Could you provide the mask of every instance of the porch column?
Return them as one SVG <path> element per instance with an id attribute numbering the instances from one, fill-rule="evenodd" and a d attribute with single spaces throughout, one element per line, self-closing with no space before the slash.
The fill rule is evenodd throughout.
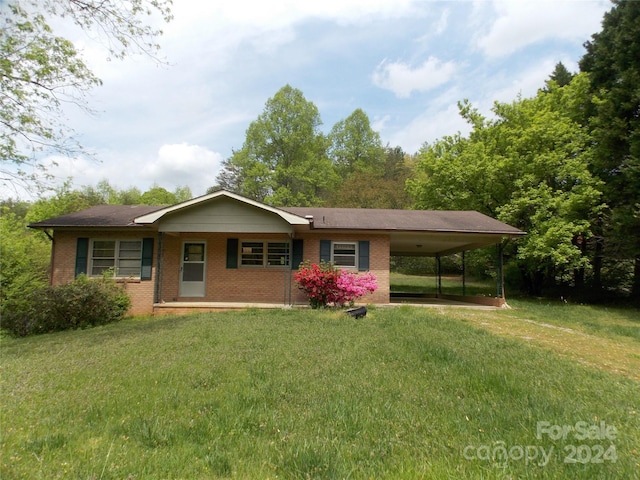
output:
<path id="1" fill-rule="evenodd" d="M 162 279 L 163 271 L 164 245 L 164 233 L 159 231 L 157 236 L 156 257 L 156 269 L 154 289 L 154 303 L 159 303 L 161 300 Z"/>

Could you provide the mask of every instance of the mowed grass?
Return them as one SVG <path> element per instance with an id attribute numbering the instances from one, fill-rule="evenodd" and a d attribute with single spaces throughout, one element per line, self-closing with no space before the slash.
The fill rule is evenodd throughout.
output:
<path id="1" fill-rule="evenodd" d="M 640 383 L 631 375 L 578 361 L 533 338 L 511 338 L 488 327 L 505 322 L 532 324 L 522 319 L 541 320 L 539 306 L 522 303 L 515 310 L 494 312 L 402 307 L 370 309 L 368 316 L 357 321 L 340 312 L 303 310 L 226 312 L 179 317 L 139 318 L 97 328 L 22 339 L 2 339 L 1 386 L 2 441 L 0 478 L 154 479 L 159 478 L 427 478 L 431 479 L 492 478 L 640 478 Z M 588 425 L 591 438 L 579 439 L 575 430 L 560 438 L 537 432 L 538 422 L 561 426 Z M 624 348 L 639 353 L 636 337 L 595 328 L 592 334 L 607 341 L 624 341 Z M 602 423 L 618 432 L 603 439 Z M 563 304 L 543 308 L 561 315 Z M 542 327 L 545 336 L 560 330 Z"/>
<path id="2" fill-rule="evenodd" d="M 414 293 L 436 293 L 438 289 L 438 281 L 436 276 L 429 276 L 409 275 L 392 272 L 390 276 L 391 292 Z M 465 278 L 465 294 L 475 296 L 495 296 L 497 289 L 495 281 L 489 279 L 481 280 L 470 278 Z M 443 275 L 440 281 L 443 294 L 462 295 L 463 289 L 462 275 Z"/>

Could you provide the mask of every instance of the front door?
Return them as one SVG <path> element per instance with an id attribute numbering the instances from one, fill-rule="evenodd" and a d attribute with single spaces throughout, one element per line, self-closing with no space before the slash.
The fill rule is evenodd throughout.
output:
<path id="1" fill-rule="evenodd" d="M 205 297 L 205 288 L 206 246 L 204 242 L 185 242 L 183 246 L 183 252 L 180 277 L 180 297 Z"/>

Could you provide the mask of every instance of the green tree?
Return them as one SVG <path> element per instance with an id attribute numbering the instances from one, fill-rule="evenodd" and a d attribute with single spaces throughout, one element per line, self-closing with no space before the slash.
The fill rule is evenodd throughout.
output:
<path id="1" fill-rule="evenodd" d="M 538 294 L 542 287 L 557 282 L 579 281 L 582 271 L 590 265 L 583 245 L 593 235 L 593 225 L 602 211 L 601 182 L 590 174 L 588 167 L 593 153 L 592 140 L 582 125 L 573 119 L 575 107 L 584 103 L 589 82 L 585 75 L 578 75 L 568 86 L 560 87 L 551 81 L 548 92 L 541 91 L 535 98 L 518 100 L 511 103 L 496 103 L 493 110 L 496 120 L 486 120 L 467 103 L 461 104 L 461 112 L 474 128 L 467 138 L 458 135 L 445 138 L 425 147 L 420 154 L 415 178 L 407 182 L 418 208 L 475 209 L 525 230 L 529 234 L 518 241 L 516 260 L 528 289 Z"/>
<path id="2" fill-rule="evenodd" d="M 411 204 L 411 200 L 405 188 L 405 184 L 410 175 L 409 157 L 404 153 L 400 147 L 386 147 L 384 150 L 383 169 L 358 169 L 350 173 L 337 190 L 331 194 L 328 205 L 338 207 L 371 208 L 380 208 L 401 209 L 408 208 Z"/>
<path id="3" fill-rule="evenodd" d="M 555 67 L 554 70 L 550 76 L 550 80 L 555 82 L 557 86 L 561 87 L 569 84 L 574 76 L 571 72 L 569 72 L 562 62 L 558 62 Z"/>
<path id="4" fill-rule="evenodd" d="M 241 149 L 233 152 L 232 156 L 223 163 L 223 168 L 217 179 L 219 186 L 254 199 L 281 206 L 303 206 L 320 204 L 328 191 L 332 189 L 338 180 L 330 161 L 326 155 L 326 141 L 319 129 L 321 121 L 317 106 L 305 99 L 301 91 L 286 85 L 267 101 L 263 113 L 248 127 L 245 141 Z"/>
<path id="5" fill-rule="evenodd" d="M 610 209 L 601 229 L 604 240 L 602 247 L 601 257 L 612 259 L 616 257 L 630 259 L 634 264 L 632 291 L 635 298 L 640 298 L 640 80 L 640 2 L 613 0 L 613 8 L 604 15 L 601 32 L 594 34 L 591 41 L 585 43 L 587 52 L 580 61 L 580 69 L 590 75 L 593 103 L 589 123 L 596 145 L 596 151 L 591 167 L 594 174 L 605 182 L 604 192 L 606 201 Z"/>
<path id="6" fill-rule="evenodd" d="M 139 200 L 139 204 L 144 205 L 158 206 L 163 205 L 172 205 L 178 203 L 178 200 L 176 194 L 170 192 L 164 188 L 156 185 L 155 184 L 152 188 L 142 194 Z"/>
<path id="7" fill-rule="evenodd" d="M 47 168 L 42 159 L 42 154 L 50 151 L 65 155 L 73 155 L 83 150 L 63 120 L 63 104 L 74 104 L 87 111 L 86 92 L 102 83 L 89 69 L 72 43 L 66 39 L 56 35 L 50 25 L 52 17 L 70 21 L 89 32 L 96 32 L 106 44 L 110 57 L 122 58 L 130 51 L 142 51 L 152 55 L 158 49 L 154 39 L 161 33 L 143 22 L 144 17 L 159 12 L 166 21 L 170 20 L 169 0 L 132 0 L 125 2 L 117 0 L 14 0 L 0 6 L 2 25 L 0 32 L 0 180 L 4 185 L 19 189 L 44 188 L 47 180 Z"/>
<path id="8" fill-rule="evenodd" d="M 28 212 L 26 218 L 29 223 L 40 221 L 75 212 L 88 208 L 105 203 L 101 195 L 92 190 L 82 190 L 72 189 L 71 184 L 68 180 L 62 186 L 55 189 L 53 194 L 47 197 L 43 197 L 33 203 Z"/>
<path id="9" fill-rule="evenodd" d="M 344 178 L 354 172 L 368 172 L 380 176 L 384 175 L 384 169 L 385 151 L 381 141 L 379 133 L 371 129 L 369 118 L 362 109 L 356 109 L 351 115 L 335 124 L 328 136 L 329 143 L 328 154 L 339 175 Z"/>
<path id="10" fill-rule="evenodd" d="M 27 227 L 28 221 L 12 212 L 6 207 L 0 207 L 0 317 L 7 305 L 14 305 L 35 289 L 46 286 L 48 282 L 47 268 L 49 264 L 49 260 L 51 245 L 49 240 L 39 232 L 30 231 Z"/>

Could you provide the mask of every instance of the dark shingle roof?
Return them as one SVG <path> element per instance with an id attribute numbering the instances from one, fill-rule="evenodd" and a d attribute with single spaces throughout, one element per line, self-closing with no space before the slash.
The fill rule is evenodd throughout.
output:
<path id="1" fill-rule="evenodd" d="M 328 208 L 298 207 L 283 207 L 282 210 L 304 217 L 313 215 L 313 229 L 349 229 L 404 231 L 464 232 L 512 235 L 520 235 L 525 232 L 476 211 L 405 210 L 391 209 Z"/>
<path id="2" fill-rule="evenodd" d="M 475 211 L 402 210 L 394 209 L 326 208 L 304 207 L 280 207 L 281 210 L 302 218 L 313 216 L 313 229 L 362 230 L 423 232 L 453 232 L 510 235 L 520 235 L 525 233 L 516 228 Z M 41 229 L 50 228 L 105 228 L 142 227 L 132 221 L 137 218 L 167 208 L 163 206 L 129 205 L 104 205 L 90 208 L 85 210 L 30 224 L 31 228 Z"/>
<path id="3" fill-rule="evenodd" d="M 138 226 L 132 222 L 137 217 L 158 210 L 165 207 L 159 206 L 135 205 L 102 205 L 95 207 L 30 224 L 29 227 L 34 228 L 82 227 L 123 227 Z"/>

